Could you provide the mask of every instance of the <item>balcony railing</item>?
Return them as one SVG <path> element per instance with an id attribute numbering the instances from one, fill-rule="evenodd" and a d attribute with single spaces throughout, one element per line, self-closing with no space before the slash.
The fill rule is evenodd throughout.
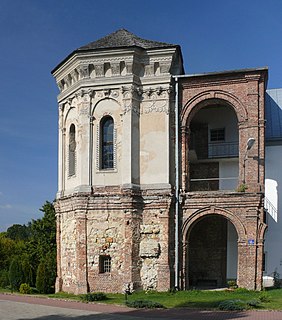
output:
<path id="1" fill-rule="evenodd" d="M 190 179 L 190 191 L 206 191 L 231 190 L 235 191 L 236 188 L 238 183 L 238 177 L 224 177 L 220 178 L 208 178 Z"/>
<path id="2" fill-rule="evenodd" d="M 219 158 L 234 157 L 238 157 L 239 153 L 239 146 L 238 142 L 227 142 L 223 143 L 210 143 L 208 146 L 208 158 Z"/>

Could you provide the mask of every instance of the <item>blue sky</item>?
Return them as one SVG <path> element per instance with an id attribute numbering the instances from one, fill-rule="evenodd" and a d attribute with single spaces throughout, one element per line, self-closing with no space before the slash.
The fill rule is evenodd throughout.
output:
<path id="1" fill-rule="evenodd" d="M 186 74 L 268 66 L 269 70 L 268 88 L 282 87 L 282 0 L 193 0 L 163 1 L 107 0 L 0 0 L 0 83 L 0 148 L 0 232 L 16 222 L 22 224 L 41 216 L 39 209 L 46 200 L 54 201 L 57 187 L 57 107 L 56 98 L 58 91 L 50 72 L 56 65 L 75 49 L 119 29 L 124 28 L 143 38 L 177 44 L 181 44 Z"/>

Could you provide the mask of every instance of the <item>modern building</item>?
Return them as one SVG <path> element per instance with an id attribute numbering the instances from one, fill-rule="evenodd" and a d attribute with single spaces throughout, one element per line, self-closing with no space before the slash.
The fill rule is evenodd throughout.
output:
<path id="1" fill-rule="evenodd" d="M 74 51 L 52 71 L 60 90 L 58 97 L 59 111 L 59 179 L 56 205 L 57 219 L 58 269 L 56 290 L 79 293 L 91 291 L 122 292 L 125 288 L 163 291 L 176 286 L 181 289 L 196 287 L 223 287 L 229 279 L 236 279 L 239 286 L 251 289 L 261 289 L 263 275 L 281 271 L 282 257 L 280 246 L 282 240 L 278 206 L 279 184 L 282 179 L 278 172 L 282 138 L 282 90 L 266 91 L 268 68 L 249 69 L 185 76 L 180 46 L 142 39 L 123 29 Z M 267 223 L 269 227 L 266 237 Z"/>

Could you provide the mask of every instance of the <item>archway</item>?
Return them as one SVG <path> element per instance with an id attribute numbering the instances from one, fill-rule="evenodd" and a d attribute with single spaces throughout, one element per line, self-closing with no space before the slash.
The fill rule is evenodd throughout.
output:
<path id="1" fill-rule="evenodd" d="M 192 224 L 186 235 L 186 289 L 195 287 L 196 288 L 214 288 L 225 287 L 228 280 L 237 279 L 238 251 L 238 235 L 234 226 L 230 221 L 223 216 L 215 214 L 211 214 L 198 219 Z"/>

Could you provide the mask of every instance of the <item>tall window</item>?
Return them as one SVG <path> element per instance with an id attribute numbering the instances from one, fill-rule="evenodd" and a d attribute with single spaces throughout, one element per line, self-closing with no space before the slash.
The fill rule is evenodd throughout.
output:
<path id="1" fill-rule="evenodd" d="M 101 120 L 101 168 L 104 169 L 109 169 L 114 168 L 114 145 L 113 141 L 114 137 L 114 123 L 113 119 L 109 116 L 106 117 Z"/>
<path id="2" fill-rule="evenodd" d="M 69 131 L 69 168 L 69 176 L 71 176 L 75 175 L 75 162 L 76 154 L 75 156 L 76 151 L 76 147 L 75 132 L 75 125 L 73 124 L 71 124 Z"/>

